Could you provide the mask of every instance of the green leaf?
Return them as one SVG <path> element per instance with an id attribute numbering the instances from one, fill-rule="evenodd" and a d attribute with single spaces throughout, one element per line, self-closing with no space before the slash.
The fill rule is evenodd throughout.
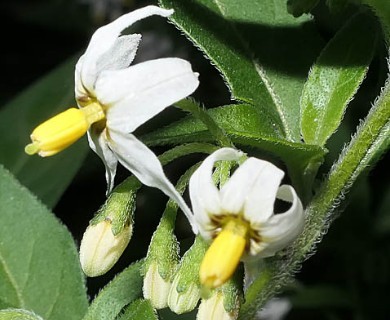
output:
<path id="1" fill-rule="evenodd" d="M 266 0 L 262 1 L 254 0 L 241 1 L 231 0 L 194 0 L 190 1 L 172 0 L 160 0 L 161 6 L 175 10 L 172 20 L 210 59 L 223 76 L 232 93 L 233 98 L 255 105 L 262 114 L 262 125 L 259 129 L 262 134 L 279 138 L 285 137 L 293 141 L 299 141 L 299 99 L 305 79 L 311 63 L 317 55 L 322 42 L 316 33 L 312 23 L 308 16 L 297 19 L 288 14 L 285 0 Z"/>
<path id="2" fill-rule="evenodd" d="M 78 254 L 73 240 L 67 229 L 26 189 L 15 180 L 10 173 L 0 166 L 0 294 L 2 306 L 32 310 L 47 320 L 80 319 L 86 311 L 88 303 L 84 285 L 84 278 L 79 265 Z"/>
<path id="3" fill-rule="evenodd" d="M 48 158 L 42 158 L 38 156 L 29 156 L 24 153 L 24 146 L 30 142 L 29 136 L 34 128 L 45 120 L 59 112 L 75 105 L 74 96 L 74 73 L 75 59 L 71 59 L 34 84 L 0 110 L 0 162 L 9 170 L 28 188 L 50 207 L 54 206 L 74 177 L 86 155 L 89 149 L 86 141 L 81 141 L 59 154 Z"/>
<path id="4" fill-rule="evenodd" d="M 0 310 L 0 319 L 3 320 L 43 320 L 42 318 L 32 312 L 26 310 L 20 309 L 6 309 L 4 310 Z"/>
<path id="5" fill-rule="evenodd" d="M 274 139 L 272 135 L 268 136 L 262 134 L 262 115 L 260 110 L 254 106 L 249 104 L 239 104 L 223 106 L 207 110 L 207 112 L 214 121 L 222 128 L 228 132 L 237 134 L 238 135 L 248 133 L 256 135 L 258 137 L 270 140 Z M 144 135 L 142 140 L 149 145 L 179 144 L 188 142 L 201 141 L 214 141 L 214 137 L 210 133 L 206 125 L 200 120 L 192 116 L 188 116 L 163 128 Z"/>
<path id="6" fill-rule="evenodd" d="M 120 313 L 124 307 L 142 295 L 142 285 L 143 281 L 140 273 L 140 269 L 142 265 L 142 261 L 130 265 L 127 269 L 126 269 L 115 277 L 112 281 L 101 290 L 98 296 L 94 299 L 89 308 L 88 311 L 83 320 L 114 320 Z"/>
<path id="7" fill-rule="evenodd" d="M 329 173 L 317 190 L 316 194 L 305 210 L 307 219 L 304 230 L 288 251 L 290 256 L 269 258 L 258 278 L 246 290 L 245 302 L 241 307 L 239 319 L 252 319 L 264 303 L 272 297 L 281 286 L 285 285 L 300 265 L 314 249 L 316 244 L 320 242 L 323 235 L 328 231 L 329 223 L 338 211 L 338 207 L 343 203 L 349 190 L 360 176 L 373 167 L 380 157 L 384 155 L 390 148 L 390 78 L 388 78 L 385 85 L 366 118 L 357 129 L 350 142 L 344 149 L 339 158 L 333 165 Z"/>
<path id="8" fill-rule="evenodd" d="M 131 319 L 144 320 L 158 320 L 158 318 L 156 312 L 152 306 L 149 300 L 139 299 L 133 302 L 126 308 L 124 312 L 117 320 L 127 320 Z"/>
<path id="9" fill-rule="evenodd" d="M 304 189 L 309 189 L 311 174 L 316 172 L 316 169 L 321 162 L 326 151 L 318 146 L 291 142 L 285 140 L 272 137 L 264 136 L 259 130 L 262 124 L 262 113 L 257 107 L 247 104 L 238 104 L 219 107 L 207 110 L 212 119 L 221 127 L 235 144 L 243 146 L 248 146 L 257 148 L 267 151 L 280 158 L 287 164 L 290 174 L 295 186 L 301 193 L 305 193 Z M 178 144 L 195 141 L 212 142 L 214 138 L 210 134 L 206 126 L 199 120 L 189 116 L 166 127 L 143 136 L 142 140 L 147 144 L 151 146 L 170 144 Z"/>
<path id="10" fill-rule="evenodd" d="M 361 0 L 362 3 L 368 5 L 372 7 L 375 13 L 379 18 L 382 24 L 383 28 L 385 32 L 385 36 L 388 46 L 390 43 L 390 3 L 389 1 L 377 0 Z"/>
<path id="11" fill-rule="evenodd" d="M 302 114 L 301 125 L 302 134 L 306 143 L 324 146 L 327 140 L 338 127 L 342 119 L 348 104 L 354 96 L 365 76 L 372 58 L 375 47 L 377 36 L 377 26 L 376 22 L 372 17 L 362 14 L 358 14 L 351 19 L 336 35 L 328 44 L 322 52 L 310 73 L 302 94 L 301 105 Z"/>

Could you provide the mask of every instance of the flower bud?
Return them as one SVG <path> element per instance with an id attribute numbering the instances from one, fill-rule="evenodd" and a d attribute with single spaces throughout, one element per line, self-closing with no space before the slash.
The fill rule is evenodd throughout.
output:
<path id="1" fill-rule="evenodd" d="M 132 233 L 132 225 L 130 224 L 124 227 L 120 234 L 114 235 L 112 231 L 112 220 L 106 219 L 94 225 L 90 225 L 84 233 L 80 248 L 80 258 L 81 266 L 85 274 L 90 277 L 94 277 L 102 275 L 112 268 L 112 267 L 118 260 L 129 243 Z"/>
<path id="2" fill-rule="evenodd" d="M 159 309 L 167 307 L 167 300 L 173 277 L 179 261 L 179 245 L 173 230 L 178 206 L 173 200 L 169 200 L 160 222 L 155 232 L 154 233 L 149 246 L 147 255 L 145 260 L 143 273 L 144 277 L 143 290 L 144 298 L 149 299 L 154 308 Z"/>
<path id="3" fill-rule="evenodd" d="M 230 313 L 225 310 L 224 303 L 223 294 L 219 291 L 215 291 L 210 298 L 206 299 L 202 299 L 199 307 L 196 319 L 199 320 L 232 320 L 237 319 L 238 314 L 238 310 L 235 312 Z"/>
<path id="4" fill-rule="evenodd" d="M 232 278 L 231 278 L 224 284 L 218 288 L 212 291 L 208 297 L 203 297 L 200 304 L 197 315 L 197 320 L 233 320 L 238 318 L 239 310 L 241 304 L 243 300 L 242 282 L 243 270 L 240 266 Z"/>
<path id="5" fill-rule="evenodd" d="M 82 239 L 80 249 L 80 260 L 82 268 L 86 275 L 90 277 L 95 277 L 106 273 L 118 260 L 127 246 L 131 238 L 133 229 L 133 216 L 135 208 L 135 204 L 136 192 L 141 184 L 135 179 L 129 178 L 116 187 L 91 221 L 89 226 L 85 232 Z"/>
<path id="6" fill-rule="evenodd" d="M 177 314 L 180 314 L 192 311 L 196 306 L 200 298 L 201 293 L 199 284 L 193 282 L 188 284 L 185 288 L 185 290 L 181 289 L 179 285 L 183 279 L 179 276 L 176 276 L 170 290 L 168 298 L 168 305 L 171 310 Z"/>
<path id="7" fill-rule="evenodd" d="M 165 279 L 161 276 L 159 272 L 157 263 L 153 263 L 150 264 L 148 269 L 144 278 L 143 288 L 143 292 L 144 298 L 150 300 L 153 307 L 157 309 L 161 309 L 167 307 L 167 298 L 171 287 L 171 283 L 169 280 Z"/>
<path id="8" fill-rule="evenodd" d="M 150 243 L 142 272 L 144 276 L 143 289 L 144 298 L 149 300 L 154 308 L 161 309 L 168 306 L 168 297 L 173 279 L 179 262 L 179 244 L 174 233 L 175 222 L 178 208 L 178 204 L 174 200 L 169 200 L 166 207 L 159 224 L 153 235 Z M 187 176 L 185 173 L 179 180 L 176 187 L 179 193 L 183 193 L 187 184 Z"/>
<path id="9" fill-rule="evenodd" d="M 169 293 L 168 300 L 168 306 L 174 313 L 181 314 L 193 310 L 196 306 L 200 297 L 201 292 L 199 278 L 199 268 L 207 247 L 207 244 L 201 237 L 197 237 L 193 245 L 184 255 L 182 259 L 178 270 L 176 274 Z"/>

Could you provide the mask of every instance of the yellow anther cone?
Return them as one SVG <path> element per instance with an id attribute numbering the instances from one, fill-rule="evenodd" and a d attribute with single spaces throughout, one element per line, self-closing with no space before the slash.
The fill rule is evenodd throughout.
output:
<path id="1" fill-rule="evenodd" d="M 71 108 L 55 116 L 36 127 L 32 133 L 31 136 L 32 143 L 25 147 L 25 152 L 30 155 L 37 153 L 41 156 L 50 156 L 56 154 L 75 142 L 85 134 L 89 128 L 91 124 L 105 118 L 104 113 L 100 105 L 96 103 L 93 103 L 82 109 Z"/>
<path id="2" fill-rule="evenodd" d="M 209 288 L 215 288 L 224 284 L 229 279 L 230 279 L 237 267 L 246 247 L 246 235 L 248 230 L 247 226 L 235 220 L 232 220 L 227 224 L 212 243 L 205 255 L 200 268 L 200 280 L 202 285 Z"/>

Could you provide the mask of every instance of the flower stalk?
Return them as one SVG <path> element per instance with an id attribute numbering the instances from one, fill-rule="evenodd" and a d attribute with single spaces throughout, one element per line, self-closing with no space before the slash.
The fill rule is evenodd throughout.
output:
<path id="1" fill-rule="evenodd" d="M 144 277 L 143 288 L 143 292 L 144 298 L 149 300 L 154 308 L 161 309 L 168 306 L 168 296 L 176 269 L 179 263 L 179 244 L 174 233 L 175 224 L 178 206 L 173 200 L 169 200 L 167 204 L 158 226 L 152 237 L 142 271 Z M 195 164 L 183 174 L 176 185 L 178 192 L 182 195 L 187 185 L 190 177 L 197 167 Z"/>

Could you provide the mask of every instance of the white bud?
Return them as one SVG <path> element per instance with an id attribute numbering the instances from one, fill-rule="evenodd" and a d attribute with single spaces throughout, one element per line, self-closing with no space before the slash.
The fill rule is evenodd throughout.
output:
<path id="1" fill-rule="evenodd" d="M 178 287 L 179 282 L 181 277 L 180 271 L 175 277 L 170 290 L 168 298 L 168 305 L 171 310 L 177 314 L 180 314 L 192 311 L 196 306 L 200 298 L 200 289 L 198 285 L 193 282 L 188 285 L 185 291 L 181 291 Z"/>
<path id="2" fill-rule="evenodd" d="M 209 299 L 202 299 L 199 307 L 196 319 L 199 320 L 233 320 L 237 319 L 238 315 L 238 308 L 230 313 L 225 310 L 224 303 L 223 294 L 219 291 L 215 291 Z"/>
<path id="3" fill-rule="evenodd" d="M 84 234 L 81 242 L 80 251 L 80 260 L 81 266 L 85 274 L 90 277 L 94 277 L 102 275 L 109 271 L 118 260 L 129 243 L 132 233 L 132 225 L 130 224 L 124 227 L 122 231 L 118 235 L 114 236 L 111 227 L 112 224 L 110 219 L 106 219 L 94 225 L 89 225 Z"/>
<path id="4" fill-rule="evenodd" d="M 153 307 L 157 309 L 161 309 L 168 306 L 168 295 L 171 287 L 171 283 L 163 279 L 158 271 L 158 265 L 152 262 L 148 269 L 144 278 L 143 287 L 143 294 L 145 299 L 149 299 Z"/>

